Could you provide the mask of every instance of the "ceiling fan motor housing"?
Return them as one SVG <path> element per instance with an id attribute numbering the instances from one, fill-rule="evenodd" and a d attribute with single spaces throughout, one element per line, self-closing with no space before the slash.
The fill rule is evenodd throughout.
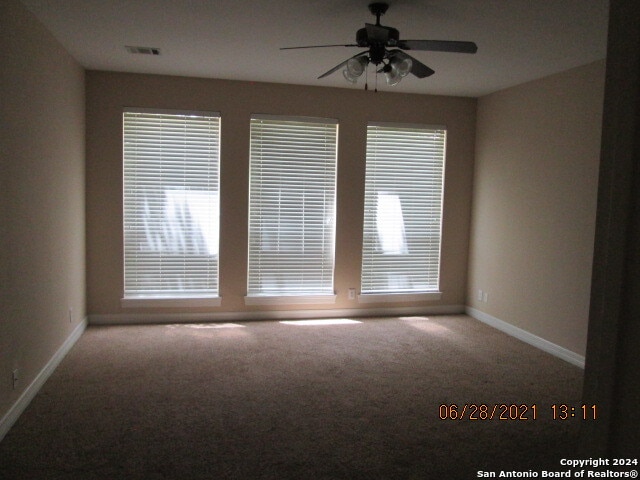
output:
<path id="1" fill-rule="evenodd" d="M 356 42 L 359 48 L 360 47 L 368 47 L 369 44 L 368 41 L 367 35 L 366 28 L 362 28 L 357 31 L 356 38 Z"/>
<path id="2" fill-rule="evenodd" d="M 370 40 L 366 28 L 362 28 L 357 31 L 356 38 L 356 43 L 358 47 L 366 48 L 378 42 Z M 386 46 L 396 46 L 399 40 L 399 31 L 392 27 L 381 26 L 377 26 L 378 29 L 382 29 L 387 31 L 386 36 Z"/>

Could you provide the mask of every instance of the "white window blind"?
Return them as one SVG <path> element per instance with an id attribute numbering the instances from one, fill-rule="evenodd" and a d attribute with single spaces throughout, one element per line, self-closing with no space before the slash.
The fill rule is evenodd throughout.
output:
<path id="1" fill-rule="evenodd" d="M 255 116 L 251 118 L 248 279 L 248 296 L 333 295 L 335 201 L 337 156 L 337 124 L 336 120 L 264 116 Z"/>
<path id="2" fill-rule="evenodd" d="M 217 113 L 197 113 L 124 110 L 123 114 L 124 224 L 124 298 L 173 298 L 218 296 L 219 194 L 220 117 Z"/>
<path id="3" fill-rule="evenodd" d="M 367 128 L 365 203 L 361 292 L 367 294 L 427 293 L 438 291 L 440 258 L 442 204 L 445 155 L 446 132 L 443 128 L 386 124 L 369 124 Z"/>

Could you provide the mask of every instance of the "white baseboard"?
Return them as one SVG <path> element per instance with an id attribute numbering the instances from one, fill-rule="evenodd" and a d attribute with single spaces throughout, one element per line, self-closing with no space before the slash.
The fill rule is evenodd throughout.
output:
<path id="1" fill-rule="evenodd" d="M 446 305 L 442 306 L 396 307 L 345 309 L 291 310 L 270 310 L 237 312 L 203 313 L 151 313 L 97 314 L 89 315 L 89 325 L 153 324 L 164 323 L 233 322 L 263 320 L 290 320 L 328 318 L 371 317 L 380 316 L 439 315 L 463 314 L 465 309 L 464 305 Z"/>
<path id="2" fill-rule="evenodd" d="M 484 323 L 539 349 L 551 354 L 574 365 L 584 369 L 585 365 L 585 357 L 533 334 L 474 308 L 466 306 L 466 313 L 470 316 Z"/>
<path id="3" fill-rule="evenodd" d="M 86 328 L 87 324 L 87 319 L 79 323 L 70 335 L 34 379 L 8 411 L 0 420 L 0 442 L 15 423 L 62 360 L 80 337 Z"/>

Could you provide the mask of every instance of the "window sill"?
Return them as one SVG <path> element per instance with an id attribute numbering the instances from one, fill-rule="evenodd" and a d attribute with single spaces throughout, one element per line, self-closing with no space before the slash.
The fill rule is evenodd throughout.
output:
<path id="1" fill-rule="evenodd" d="M 281 305 L 324 304 L 334 304 L 336 300 L 336 295 L 303 295 L 297 296 L 293 295 L 289 296 L 253 296 L 247 295 L 245 298 L 245 305 Z"/>
<path id="2" fill-rule="evenodd" d="M 143 296 L 129 296 L 121 299 L 121 306 L 124 308 L 154 308 L 207 307 L 219 307 L 221 304 L 221 297 L 217 296 L 187 296 L 183 297 Z"/>
<path id="3" fill-rule="evenodd" d="M 381 294 L 361 294 L 357 297 L 359 303 L 381 303 L 404 302 L 410 302 L 431 301 L 438 300 L 442 297 L 442 292 L 430 292 L 428 293 L 401 293 L 393 294 L 395 293 Z"/>

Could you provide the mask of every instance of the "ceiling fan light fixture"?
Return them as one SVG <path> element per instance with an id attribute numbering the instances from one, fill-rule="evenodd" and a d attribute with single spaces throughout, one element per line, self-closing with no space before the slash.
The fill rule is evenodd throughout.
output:
<path id="1" fill-rule="evenodd" d="M 387 10 L 390 4 L 382 2 L 374 2 L 369 5 L 369 9 L 376 18 L 376 24 L 365 23 L 365 27 L 356 31 L 356 44 L 344 44 L 316 45 L 293 47 L 284 47 L 283 50 L 329 47 L 351 47 L 368 48 L 368 52 L 363 52 L 342 62 L 318 77 L 318 79 L 324 78 L 343 68 L 343 76 L 348 82 L 356 84 L 357 80 L 366 70 L 370 63 L 376 67 L 376 73 L 384 73 L 387 85 L 395 85 L 410 73 L 420 79 L 433 75 L 435 71 L 403 51 L 406 50 L 446 52 L 475 54 L 478 46 L 473 42 L 465 41 L 433 40 L 401 40 L 398 29 L 380 24 L 380 18 Z M 394 48 L 389 51 L 387 47 Z"/>
<path id="2" fill-rule="evenodd" d="M 404 58 L 394 57 L 390 62 L 393 70 L 394 68 L 400 77 L 404 77 L 408 75 L 411 71 L 413 64 L 412 60 L 409 58 Z"/>
<path id="3" fill-rule="evenodd" d="M 367 57 L 357 57 L 355 58 L 350 58 L 347 62 L 347 69 L 352 76 L 357 77 L 363 74 L 368 62 Z"/>
<path id="4" fill-rule="evenodd" d="M 357 82 L 358 78 L 358 76 L 353 76 L 346 67 L 343 71 L 343 75 L 345 79 L 349 82 L 354 84 Z"/>
<path id="5" fill-rule="evenodd" d="M 392 67 L 393 68 L 386 69 L 385 68 L 384 73 L 386 80 L 387 85 L 391 86 L 395 86 L 396 85 L 401 81 L 403 77 L 399 74 L 398 70 Z"/>
<path id="6" fill-rule="evenodd" d="M 368 62 L 368 59 L 364 56 L 360 56 L 358 57 L 352 58 L 347 61 L 346 67 L 344 73 L 346 79 L 355 83 L 355 82 L 364 72 Z"/>

